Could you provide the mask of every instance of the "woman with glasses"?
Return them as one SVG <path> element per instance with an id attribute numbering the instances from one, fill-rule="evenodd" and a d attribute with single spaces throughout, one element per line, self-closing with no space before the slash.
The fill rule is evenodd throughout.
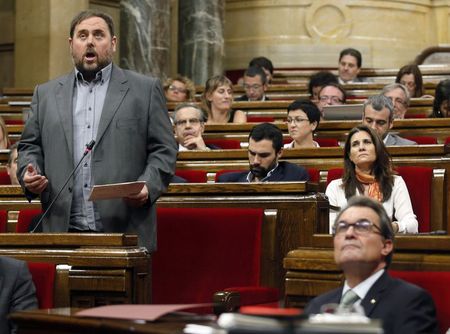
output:
<path id="1" fill-rule="evenodd" d="M 450 79 L 441 81 L 436 87 L 435 92 L 435 97 L 433 107 L 433 112 L 432 117 L 439 118 L 444 118 L 449 117 L 450 95 Z"/>
<path id="2" fill-rule="evenodd" d="M 284 145 L 284 148 L 311 148 L 319 147 L 319 144 L 313 138 L 314 133 L 320 122 L 320 111 L 314 103 L 308 100 L 297 100 L 288 106 L 288 116 L 286 121 L 289 133 L 293 141 Z"/>
<path id="3" fill-rule="evenodd" d="M 195 86 L 193 82 L 188 78 L 183 76 L 178 75 L 173 78 L 168 78 L 165 82 L 163 86 L 165 94 L 166 100 L 169 102 L 180 102 L 195 101 Z"/>
<path id="4" fill-rule="evenodd" d="M 345 143 L 344 152 L 344 172 L 342 178 L 331 181 L 326 190 L 330 205 L 336 209 L 330 209 L 330 229 L 335 219 L 338 211 L 345 206 L 350 198 L 356 195 L 363 195 L 376 200 L 382 204 L 391 219 L 394 232 L 399 233 L 418 233 L 418 222 L 413 211 L 409 193 L 405 183 L 401 176 L 394 175 L 391 159 L 383 143 L 373 130 L 364 125 L 360 125 L 351 130 Z"/>
<path id="5" fill-rule="evenodd" d="M 247 120 L 246 114 L 240 110 L 232 110 L 233 92 L 232 82 L 226 77 L 222 75 L 218 75 L 208 79 L 205 85 L 205 89 L 202 95 L 202 108 L 206 111 L 208 118 L 206 123 L 209 124 L 234 123 L 245 123 Z"/>

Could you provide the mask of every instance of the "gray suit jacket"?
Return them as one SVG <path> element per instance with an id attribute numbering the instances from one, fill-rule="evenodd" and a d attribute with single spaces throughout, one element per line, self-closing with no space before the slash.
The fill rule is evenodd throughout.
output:
<path id="1" fill-rule="evenodd" d="M 170 182 L 175 168 L 177 149 L 166 107 L 166 102 L 159 80 L 122 69 L 113 65 L 110 81 L 100 120 L 95 146 L 92 152 L 91 163 L 93 185 L 97 185 L 140 180 L 145 181 L 149 190 L 149 203 L 143 207 L 135 208 L 127 206 L 121 199 L 99 201 L 95 203 L 100 215 L 105 232 L 136 233 L 139 237 L 139 243 L 151 250 L 156 249 L 156 213 L 155 202 Z M 23 187 L 22 177 L 29 162 L 33 164 L 49 179 L 49 184 L 41 196 L 43 210 L 47 207 L 61 187 L 76 163 L 73 159 L 73 121 L 72 116 L 75 75 L 74 72 L 36 87 L 31 106 L 33 114 L 26 124 L 19 145 L 18 175 Z M 68 185 L 49 212 L 43 224 L 43 232 L 68 232 L 72 197 L 73 177 Z"/>
<path id="2" fill-rule="evenodd" d="M 400 146 L 413 145 L 417 145 L 417 143 L 413 141 L 403 138 L 395 134 L 389 133 L 387 139 L 385 143 L 386 146 Z"/>
<path id="3" fill-rule="evenodd" d="M 16 328 L 7 319 L 7 314 L 17 311 L 29 309 L 34 309 L 38 308 L 38 304 L 35 293 L 35 288 L 26 262 L 2 256 L 0 258 L 0 333 L 16 333 Z"/>

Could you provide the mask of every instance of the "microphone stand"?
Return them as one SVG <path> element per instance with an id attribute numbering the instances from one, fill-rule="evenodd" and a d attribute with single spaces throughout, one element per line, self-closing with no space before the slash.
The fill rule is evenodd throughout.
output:
<path id="1" fill-rule="evenodd" d="M 43 220 L 45 218 L 55 202 L 59 197 L 62 192 L 84 159 L 87 155 L 93 148 L 95 144 L 95 140 L 91 140 L 87 145 L 86 143 L 86 148 L 83 154 L 83 155 L 75 167 L 72 171 L 67 178 L 65 182 L 57 194 L 53 199 L 35 226 L 30 232 L 30 233 L 34 233 L 37 228 L 39 227 Z"/>

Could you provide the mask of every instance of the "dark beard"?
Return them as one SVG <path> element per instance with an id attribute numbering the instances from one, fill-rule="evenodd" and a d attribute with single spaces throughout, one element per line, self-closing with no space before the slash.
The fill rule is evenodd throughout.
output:
<path id="1" fill-rule="evenodd" d="M 259 179 L 262 179 L 268 175 L 269 170 L 263 167 L 259 166 L 250 166 L 250 171 L 254 176 L 255 177 Z"/>
<path id="2" fill-rule="evenodd" d="M 84 68 L 82 64 L 80 66 L 76 66 L 79 72 L 83 75 L 83 79 L 88 82 L 90 82 L 94 80 L 98 71 L 102 69 L 97 68 L 92 70 L 86 69 Z"/>

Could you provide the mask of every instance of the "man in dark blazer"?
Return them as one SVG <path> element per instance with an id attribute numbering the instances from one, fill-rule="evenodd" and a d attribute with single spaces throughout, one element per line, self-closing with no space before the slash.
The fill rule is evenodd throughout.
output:
<path id="1" fill-rule="evenodd" d="M 353 302 L 362 306 L 367 317 L 374 319 L 382 319 L 384 334 L 405 333 L 438 333 L 435 307 L 432 299 L 428 293 L 416 286 L 401 280 L 392 278 L 386 270 L 392 260 L 394 235 L 390 220 L 381 204 L 366 197 L 360 197 L 356 196 L 349 200 L 347 207 L 343 209 L 337 218 L 333 229 L 334 237 L 334 255 L 336 263 L 343 271 L 345 278 L 345 286 L 319 296 L 312 300 L 304 310 L 305 314 L 315 314 L 320 313 L 321 306 L 332 303 L 343 304 L 348 295 L 353 293 L 355 297 Z"/>
<path id="2" fill-rule="evenodd" d="M 219 176 L 218 182 L 253 182 L 308 181 L 309 179 L 308 173 L 305 168 L 288 162 L 278 162 L 283 152 L 283 136 L 281 130 L 273 124 L 267 123 L 263 123 L 253 127 L 250 133 L 249 138 L 248 154 L 249 160 L 250 171 L 225 173 Z"/>
<path id="3" fill-rule="evenodd" d="M 13 312 L 30 309 L 38 309 L 38 303 L 36 297 L 34 284 L 26 262 L 2 256 L 0 256 L 0 333 L 16 333 L 16 327 L 7 320 L 7 315 Z"/>
<path id="4" fill-rule="evenodd" d="M 95 139 L 95 147 L 85 158 L 77 171 L 54 204 L 43 222 L 43 232 L 93 232 L 136 233 L 139 238 L 139 244 L 151 251 L 156 248 L 156 213 L 155 202 L 170 182 L 175 168 L 177 149 L 166 107 L 163 91 L 159 81 L 153 78 L 122 69 L 112 64 L 112 57 L 116 49 L 116 40 L 112 18 L 105 13 L 94 11 L 85 11 L 78 14 L 71 23 L 69 43 L 75 69 L 72 73 L 36 87 L 31 106 L 33 115 L 27 122 L 18 147 L 19 155 L 18 177 L 29 199 L 39 195 L 44 211 L 53 200 L 72 170 L 81 159 L 87 143 Z M 131 181 L 146 181 L 141 191 L 119 199 L 92 202 L 88 200 L 92 186 Z"/>
<path id="5" fill-rule="evenodd" d="M 261 67 L 255 66 L 251 66 L 245 71 L 243 81 L 243 85 L 245 92 L 245 94 L 235 99 L 235 101 L 268 101 L 269 99 L 265 94 L 268 87 L 267 77 L 264 71 Z"/>

